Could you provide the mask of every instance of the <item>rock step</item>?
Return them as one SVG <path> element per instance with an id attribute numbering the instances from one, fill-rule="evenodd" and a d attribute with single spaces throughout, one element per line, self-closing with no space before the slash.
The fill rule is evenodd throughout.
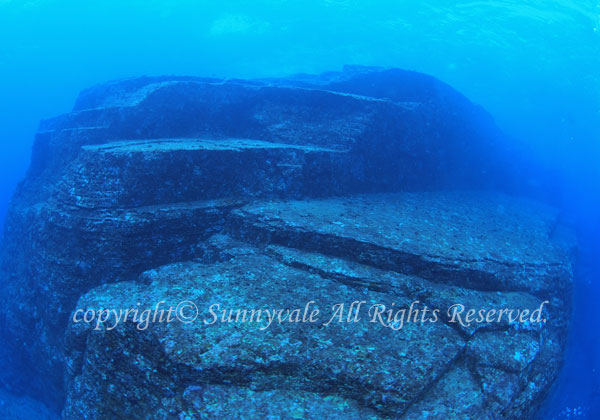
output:
<path id="1" fill-rule="evenodd" d="M 351 179 L 344 177 L 347 158 L 344 150 L 304 145 L 285 144 L 246 139 L 194 139 L 165 139 L 122 141 L 83 147 L 78 159 L 73 163 L 57 190 L 57 199 L 63 203 L 90 209 L 99 208 L 133 207 L 178 202 L 208 200 L 226 197 L 301 197 L 305 195 L 323 195 L 351 188 Z"/>
<path id="2" fill-rule="evenodd" d="M 198 306 L 198 321 L 187 324 L 179 322 L 155 324 L 145 331 L 137 331 L 131 323 L 121 325 L 111 331 L 94 331 L 92 325 L 70 324 L 66 339 L 68 364 L 72 366 L 70 382 L 82 384 L 71 388 L 69 400 L 90 405 L 65 417 L 69 419 L 79 418 L 86 409 L 97 413 L 107 409 L 116 410 L 114 418 L 128 418 L 132 399 L 122 392 L 124 383 L 129 383 L 129 390 L 144 389 L 144 404 L 137 406 L 139 418 L 162 408 L 191 413 L 191 418 L 201 418 L 206 407 L 181 398 L 182 394 L 194 386 L 201 393 L 218 398 L 215 402 L 234 413 L 238 404 L 256 412 L 258 418 L 276 408 L 264 399 L 237 401 L 237 387 L 261 392 L 266 399 L 273 390 L 290 394 L 319 394 L 322 402 L 327 395 L 351 407 L 361 406 L 376 413 L 383 418 L 395 418 L 433 382 L 439 379 L 465 348 L 465 341 L 457 332 L 443 323 L 407 324 L 401 332 L 370 322 L 365 318 L 359 323 L 333 323 L 323 326 L 332 315 L 334 305 L 359 300 L 390 305 L 392 301 L 404 305 L 407 299 L 367 290 L 358 290 L 281 263 L 255 250 L 227 261 L 210 264 L 191 262 L 167 265 L 144 273 L 142 282 L 125 282 L 97 287 L 81 298 L 77 308 L 148 308 L 163 300 L 165 307 L 187 300 Z M 281 321 L 267 327 L 264 311 L 260 322 L 236 322 L 205 325 L 203 321 L 212 319 L 209 306 L 219 303 L 221 311 L 242 310 L 304 309 L 310 300 L 321 311 L 314 323 Z M 142 359 L 151 377 L 139 375 L 136 365 Z M 233 383 L 232 393 L 214 392 Z M 164 393 L 165 387 L 173 392 L 170 397 Z M 94 394 L 107 397 L 99 400 Z M 282 290 L 294 292 L 282 294 Z"/>
<path id="3" fill-rule="evenodd" d="M 420 193 L 378 194 L 305 201 L 273 201 L 254 203 L 232 212 L 229 220 L 231 233 L 239 238 L 254 242 L 283 245 L 340 257 L 376 267 L 421 277 L 433 281 L 485 291 L 524 291 L 537 296 L 561 296 L 569 287 L 571 276 L 570 259 L 564 250 L 551 241 L 550 232 L 558 213 L 555 209 L 530 201 L 493 193 L 437 192 Z"/>
<path id="4" fill-rule="evenodd" d="M 220 81 L 189 78 L 154 78 L 111 84 L 96 88 L 83 95 L 74 112 L 41 122 L 34 149 L 31 174 L 45 174 L 38 181 L 53 183 L 66 164 L 76 159 L 83 145 L 108 143 L 122 139 L 189 138 L 249 138 L 278 143 L 303 145 L 312 144 L 320 147 L 348 150 L 353 159 L 347 169 L 352 171 L 357 191 L 384 191 L 442 189 L 458 185 L 474 187 L 505 187 L 512 184 L 513 177 L 506 172 L 511 159 L 498 140 L 502 137 L 487 114 L 450 88 L 428 77 L 402 71 L 378 72 L 373 75 L 359 77 L 355 86 L 351 82 L 358 74 L 340 83 L 316 83 L 298 87 L 288 81 Z M 39 200 L 39 187 L 29 178 L 25 191 Z"/>
<path id="5" fill-rule="evenodd" d="M 416 298 L 426 298 L 414 308 L 422 309 L 427 304 L 430 310 L 459 302 L 475 308 L 533 308 L 540 302 L 527 294 L 479 292 L 439 284 L 309 252 L 277 246 L 258 248 L 223 235 L 214 235 L 206 244 L 218 253 L 218 259 L 172 264 L 145 271 L 139 281 L 100 286 L 83 295 L 77 308 L 153 308 L 161 301 L 165 309 L 187 300 L 197 305 L 198 317 L 194 323 L 156 323 L 144 330 L 135 329 L 143 324 L 108 324 L 96 330 L 94 325 L 70 324 L 66 337 L 70 389 L 64 419 L 78 419 L 83 412 L 129 419 L 134 411 L 140 418 L 166 410 L 187 415 L 179 418 L 206 418 L 243 412 L 254 418 L 283 413 L 286 404 L 301 418 L 317 418 L 422 419 L 435 418 L 492 419 L 505 410 L 512 410 L 513 418 L 520 418 L 530 407 L 520 398 L 526 393 L 535 398 L 549 388 L 561 353 L 555 322 L 528 330 L 521 325 L 504 326 L 503 330 L 474 329 L 466 336 L 442 322 L 416 321 L 406 314 L 400 329 L 395 321 L 395 329 L 371 322 L 371 305 L 383 304 L 396 310 L 407 309 Z M 277 322 L 268 327 L 263 311 L 261 323 L 250 310 L 303 309 L 309 301 L 321 311 L 316 322 Z M 344 304 L 344 321 L 353 301 L 364 301 L 356 322 L 336 321 L 323 326 L 333 315 L 335 305 Z M 145 390 L 142 405 L 133 396 L 115 390 Z M 214 321 L 210 306 L 219 304 L 217 322 L 209 326 L 203 320 Z M 149 375 L 138 375 L 140 360 Z M 378 288 L 363 286 L 378 281 Z M 535 379 L 535 386 L 520 386 Z M 222 309 L 230 322 L 222 322 Z M 233 322 L 243 316 L 247 322 Z"/>
<path id="6" fill-rule="evenodd" d="M 7 261 L 27 261 L 28 272 L 43 288 L 38 297 L 45 302 L 35 311 L 26 311 L 16 316 L 2 318 L 8 328 L 18 322 L 55 332 L 38 337 L 25 348 L 18 347 L 18 356 L 32 360 L 43 360 L 58 374 L 43 377 L 44 383 L 40 388 L 60 398 L 63 391 L 62 357 L 56 357 L 56 345 L 62 345 L 64 329 L 76 302 L 83 293 L 101 284 L 136 279 L 141 272 L 162 264 L 191 259 L 203 255 L 202 243 L 214 233 L 222 230 L 226 216 L 233 209 L 244 204 L 240 200 L 210 200 L 201 202 L 179 203 L 123 209 L 88 210 L 65 205 L 56 202 L 42 203 L 27 207 L 12 207 L 7 233 L 12 234 L 11 228 L 17 224 L 28 225 L 29 232 L 21 232 L 26 246 L 16 242 L 5 244 L 3 251 L 6 258 L 0 268 L 5 270 Z M 14 281 L 4 286 L 4 293 L 11 298 L 6 301 L 6 314 L 16 313 L 21 305 L 22 286 Z M 31 337 L 31 332 L 25 329 L 12 331 L 19 343 Z M 40 376 L 26 377 L 22 382 L 31 388 L 40 381 Z"/>
<path id="7" fill-rule="evenodd" d="M 47 321 L 68 315 L 78 297 L 86 290 L 100 284 L 135 279 L 141 272 L 154 266 L 193 258 L 202 254 L 201 243 L 215 233 L 222 230 L 228 213 L 233 209 L 242 206 L 245 202 L 238 200 L 209 200 L 203 201 L 148 206 L 126 209 L 109 209 L 90 211 L 86 209 L 73 208 L 57 203 L 49 203 L 22 210 L 20 217 L 29 221 L 38 236 L 32 244 L 29 258 L 32 264 L 51 264 L 54 270 L 40 274 L 40 279 L 47 287 L 56 289 L 55 294 L 47 296 L 47 306 L 43 310 L 56 314 Z"/>
<path id="8" fill-rule="evenodd" d="M 495 323 L 486 325 L 474 323 L 470 324 L 457 322 L 458 318 L 452 319 L 449 309 L 456 304 L 467 305 L 471 308 L 519 308 L 533 311 L 539 308 L 542 300 L 524 292 L 499 292 L 481 291 L 433 282 L 416 276 L 400 274 L 396 272 L 383 270 L 357 263 L 353 261 L 286 247 L 272 245 L 265 248 L 264 252 L 286 265 L 318 274 L 323 277 L 359 290 L 371 290 L 406 299 L 411 297 L 421 305 L 425 305 L 432 310 L 436 309 L 440 311 L 440 320 L 459 331 L 467 338 L 482 329 L 506 331 L 514 327 L 506 316 Z M 559 314 L 555 312 L 553 322 L 557 323 L 564 322 L 564 319 L 557 319 Z M 540 327 L 533 325 L 529 327 L 536 332 Z M 230 243 L 227 249 L 235 248 L 235 244 Z M 213 236 L 211 243 L 216 240 Z"/>
<path id="9" fill-rule="evenodd" d="M 64 333 L 78 297 L 94 288 L 114 288 L 105 296 L 118 305 L 123 284 L 99 285 L 136 279 L 141 272 L 168 263 L 204 258 L 204 239 L 226 227 L 255 245 L 275 231 L 287 255 L 305 263 L 315 254 L 325 253 L 333 266 L 340 260 L 361 265 L 351 280 L 322 269 L 310 286 L 324 284 L 338 294 L 364 284 L 364 294 L 381 293 L 382 281 L 366 274 L 378 262 L 393 286 L 422 284 L 425 291 L 446 290 L 438 305 L 458 294 L 464 276 L 465 295 L 474 300 L 515 289 L 516 296 L 531 296 L 530 288 L 553 296 L 556 310 L 566 317 L 564 290 L 567 263 L 560 257 L 554 265 L 546 253 L 521 254 L 525 274 L 533 273 L 530 286 L 490 273 L 504 264 L 485 262 L 464 236 L 456 241 L 475 262 L 444 254 L 424 240 L 421 247 L 407 249 L 369 236 L 375 225 L 394 233 L 376 214 L 356 221 L 365 226 L 366 237 L 320 232 L 291 218 L 282 225 L 264 225 L 251 210 L 242 224 L 237 214 L 226 224 L 230 211 L 240 205 L 191 204 L 206 197 L 228 197 L 245 201 L 279 196 L 279 181 L 292 184 L 282 198 L 300 198 L 307 184 L 317 194 L 493 188 L 514 191 L 529 171 L 516 157 L 488 114 L 452 89 L 428 76 L 398 70 L 352 69 L 346 72 L 275 80 L 221 80 L 179 77 L 145 78 L 106 84 L 82 93 L 73 112 L 41 123 L 34 147 L 30 171 L 12 199 L 0 253 L 1 342 L 22 379 L 14 388 L 40 396 L 59 411 L 69 391 L 67 407 L 84 408 L 70 418 L 171 418 L 165 407 L 176 407 L 186 394 L 177 384 L 193 387 L 207 382 L 203 372 L 189 371 L 187 361 L 158 354 L 163 347 L 168 355 L 181 341 L 193 344 L 185 354 L 191 358 L 205 347 L 180 328 L 181 337 L 124 330 L 106 333 L 93 332 L 84 343 L 69 341 L 69 363 L 64 364 Z M 356 400 L 381 414 L 413 408 L 431 411 L 417 402 L 430 389 L 438 401 L 445 388 L 431 383 L 454 364 L 449 358 L 455 352 L 428 348 L 437 338 L 436 332 L 448 332 L 448 346 L 466 341 L 468 334 L 439 323 L 429 334 L 421 330 L 407 358 L 389 358 L 379 335 L 365 341 L 359 349 L 348 348 L 337 333 L 317 332 L 326 349 L 309 346 L 312 358 L 304 364 L 303 353 L 277 334 L 273 342 L 252 335 L 250 345 L 259 341 L 265 347 L 243 353 L 242 364 L 231 363 L 239 388 L 250 382 L 290 391 L 271 396 L 274 403 L 302 395 L 326 407 L 326 395 L 339 388 L 345 401 Z M 252 280 L 242 284 L 214 282 L 216 290 L 247 302 L 260 278 L 252 278 L 255 262 L 267 280 L 275 267 L 303 275 L 291 283 L 262 284 L 267 297 L 292 299 L 309 272 L 267 254 L 259 261 L 240 245 L 234 266 Z M 254 139 L 277 144 L 302 146 L 310 149 L 212 146 L 207 150 L 164 143 L 156 153 L 146 144 L 99 146 L 115 142 L 189 138 Z M 558 368 L 553 353 L 534 366 L 547 366 L 537 372 L 529 395 L 519 394 L 512 419 L 522 419 L 522 409 L 532 406 Z M 491 351 L 480 352 L 498 380 L 489 382 L 499 401 L 514 403 L 513 390 L 501 388 L 505 378 L 514 378 L 514 365 L 495 360 Z M 205 290 L 202 279 L 169 284 L 169 290 L 198 293 Z M 289 372 L 276 360 L 261 371 L 281 343 L 295 370 Z M 236 403 L 248 392 L 232 390 L 231 413 L 250 410 Z M 236 357 L 235 340 L 210 347 Z M 471 208 L 457 198 L 456 208 L 450 200 L 445 206 L 467 215 Z M 489 375 L 483 372 L 457 372 L 471 390 L 470 378 Z M 194 391 L 187 405 L 199 419 L 207 407 L 198 409 Z M 154 289 L 151 269 L 135 287 Z M 376 342 L 379 360 L 361 358 L 370 354 L 367 342 Z M 399 334 L 391 338 L 391 352 L 406 345 Z M 331 373 L 315 360 L 325 355 L 336 371 Z M 286 384 L 309 385 L 300 390 L 277 386 L 279 378 Z M 0 370 L 0 382 L 8 382 L 13 374 Z M 204 169 L 211 168 L 214 179 L 201 178 Z M 117 381 L 107 388 L 102 372 Z M 377 383 L 391 386 L 385 392 L 386 404 Z M 226 372 L 230 366 L 213 364 L 215 371 Z M 513 263 L 504 273 L 521 274 Z M 359 375 L 355 368 L 368 369 L 368 375 Z M 215 392 L 201 395 L 214 402 Z M 239 178 L 221 177 L 230 170 Z M 472 225 L 486 226 L 484 217 Z M 383 211 L 385 217 L 394 217 L 393 211 Z M 251 389 L 269 398 L 263 389 Z M 164 294 L 159 285 L 154 297 Z M 395 374 L 380 369 L 394 367 Z M 162 363 L 177 359 L 175 366 Z M 325 417 L 308 413 L 305 418 Z M 235 335 L 225 329 L 226 339 Z M 497 246 L 493 240 L 481 245 Z M 263 375 L 265 371 L 285 374 Z"/>
<path id="10" fill-rule="evenodd" d="M 189 81 L 174 81 L 151 85 L 151 89 L 144 89 L 139 98 L 123 105 L 76 111 L 40 122 L 40 131 L 59 131 L 84 127 L 108 126 L 110 138 L 136 138 L 192 137 L 204 135 L 259 138 L 271 141 L 302 144 L 311 143 L 323 146 L 351 144 L 368 129 L 376 129 L 383 119 L 388 118 L 386 130 L 394 128 L 409 130 L 411 124 L 420 126 L 413 133 L 422 133 L 426 109 L 369 97 L 322 90 L 275 86 L 257 86 L 232 82 L 220 83 L 208 83 Z M 386 131 L 381 133 L 389 138 L 392 132 Z"/>

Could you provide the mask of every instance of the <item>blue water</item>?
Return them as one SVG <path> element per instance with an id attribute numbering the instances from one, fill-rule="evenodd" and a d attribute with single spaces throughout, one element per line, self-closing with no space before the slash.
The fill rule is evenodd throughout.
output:
<path id="1" fill-rule="evenodd" d="M 0 0 L 0 221 L 4 216 L 11 193 L 27 168 L 33 137 L 39 120 L 69 111 L 79 90 L 103 81 L 130 76 L 172 74 L 233 77 L 278 76 L 301 72 L 312 73 L 339 69 L 345 64 L 373 65 L 417 70 L 438 77 L 486 108 L 515 142 L 530 147 L 533 154 L 554 176 L 556 201 L 576 223 L 582 238 L 581 267 L 576 284 L 573 325 L 565 370 L 544 412 L 544 418 L 600 418 L 600 352 L 599 315 L 595 307 L 600 300 L 600 245 L 600 26 L 600 2 L 596 0 L 413 1 L 397 0 L 312 0 L 199 1 L 183 0 L 167 1 Z"/>

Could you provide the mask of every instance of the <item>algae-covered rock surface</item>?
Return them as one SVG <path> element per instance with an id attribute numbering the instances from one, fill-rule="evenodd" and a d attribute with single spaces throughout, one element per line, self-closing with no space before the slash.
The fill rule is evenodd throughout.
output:
<path id="1" fill-rule="evenodd" d="M 568 322 L 572 269 L 569 251 L 552 238 L 560 219 L 558 210 L 516 194 L 522 173 L 504 138 L 487 113 L 448 86 L 428 76 L 406 71 L 351 67 L 340 73 L 261 80 L 226 80 L 185 77 L 141 78 L 107 83 L 82 92 L 72 113 L 41 122 L 29 171 L 13 197 L 0 250 L 2 353 L 8 366 L 0 372 L 0 383 L 12 390 L 40 396 L 66 419 L 500 419 L 530 419 L 552 385 L 560 366 Z"/>

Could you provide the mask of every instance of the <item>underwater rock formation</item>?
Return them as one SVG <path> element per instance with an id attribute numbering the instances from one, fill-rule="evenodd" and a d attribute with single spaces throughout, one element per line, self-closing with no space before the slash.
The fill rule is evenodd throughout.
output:
<path id="1" fill-rule="evenodd" d="M 532 415 L 559 371 L 569 310 L 571 269 L 569 255 L 549 238 L 559 212 L 540 203 L 498 192 L 456 192 L 463 189 L 511 192 L 520 179 L 502 136 L 487 114 L 451 88 L 430 77 L 400 70 L 349 68 L 341 73 L 248 81 L 169 77 L 132 79 L 101 85 L 81 93 L 73 112 L 41 123 L 28 174 L 15 194 L 7 220 L 0 255 L 2 340 L 16 369 L 3 370 L 0 379 L 6 386 L 55 397 L 49 403 L 61 410 L 65 419 L 96 418 L 314 418 L 375 419 L 398 418 L 526 418 Z M 123 322 L 111 326 L 71 321 L 88 309 L 176 307 L 182 301 L 194 302 L 200 314 L 196 322 Z M 310 302 L 321 310 L 321 322 L 275 323 L 263 329 L 259 323 L 203 323 L 213 303 L 224 309 L 303 308 Z M 446 311 L 456 303 L 468 308 L 540 310 L 548 323 L 510 323 L 506 317 L 487 325 L 457 322 Z M 439 311 L 439 322 L 369 323 L 368 309 L 377 302 L 389 308 L 427 307 Z M 362 322 L 323 324 L 334 305 L 364 300 Z"/>

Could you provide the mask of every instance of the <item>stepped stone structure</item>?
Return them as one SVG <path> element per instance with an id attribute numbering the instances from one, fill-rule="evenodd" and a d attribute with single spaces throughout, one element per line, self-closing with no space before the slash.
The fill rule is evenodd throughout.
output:
<path id="1" fill-rule="evenodd" d="M 544 204 L 514 195 L 522 178 L 518 161 L 486 112 L 443 83 L 425 75 L 400 70 L 347 67 L 343 72 L 257 80 L 228 80 L 181 77 L 140 78 L 109 83 L 82 92 L 71 113 L 40 123 L 29 171 L 13 197 L 0 250 L 0 290 L 3 360 L 10 361 L 0 374 L 2 385 L 41 397 L 67 419 L 211 419 L 215 418 L 398 419 L 523 419 L 533 416 L 560 368 L 568 321 L 572 270 L 569 251 L 553 237 L 560 212 Z M 123 322 L 74 322 L 89 310 L 179 308 L 184 301 L 195 322 L 150 322 L 140 317 Z M 271 322 L 235 322 L 242 309 L 307 311 L 320 310 L 316 322 L 293 322 L 293 316 Z M 468 310 L 494 312 L 486 322 L 464 321 Z M 520 321 L 512 319 L 502 309 L 525 315 Z"/>

